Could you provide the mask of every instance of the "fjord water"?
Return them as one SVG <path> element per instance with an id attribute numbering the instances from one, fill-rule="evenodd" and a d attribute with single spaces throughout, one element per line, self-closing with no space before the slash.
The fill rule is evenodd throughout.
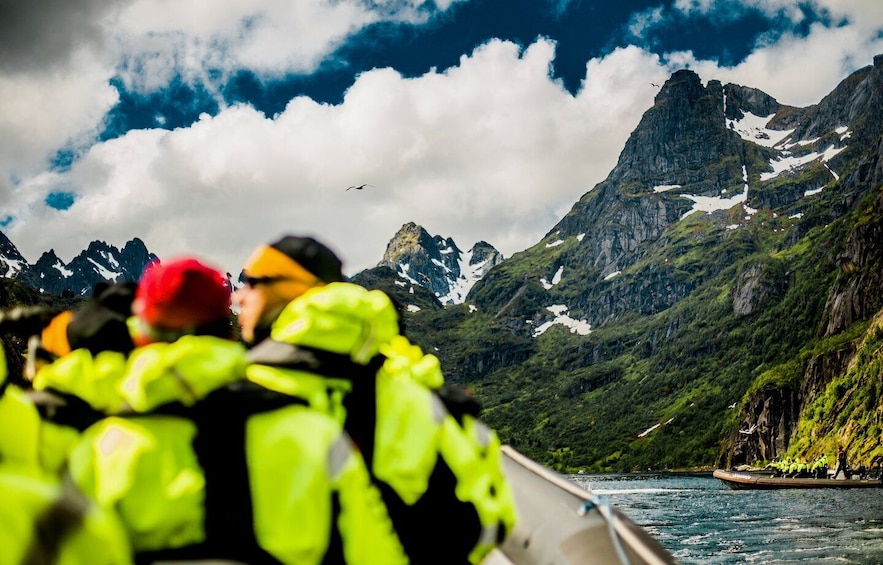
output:
<path id="1" fill-rule="evenodd" d="M 570 475 L 571 480 L 607 500 L 648 531 L 682 564 L 883 564 L 883 489 L 818 489 L 765 491 L 731 490 L 709 474 L 633 474 L 629 475 Z"/>

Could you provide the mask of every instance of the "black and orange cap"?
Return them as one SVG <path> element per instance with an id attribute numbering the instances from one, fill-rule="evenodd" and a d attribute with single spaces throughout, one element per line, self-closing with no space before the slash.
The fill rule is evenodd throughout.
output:
<path id="1" fill-rule="evenodd" d="M 346 281 L 342 271 L 342 262 L 331 249 L 311 237 L 287 235 L 272 243 L 258 248 L 249 260 L 244 270 L 247 276 L 260 277 L 286 277 L 302 281 L 312 285 Z"/>

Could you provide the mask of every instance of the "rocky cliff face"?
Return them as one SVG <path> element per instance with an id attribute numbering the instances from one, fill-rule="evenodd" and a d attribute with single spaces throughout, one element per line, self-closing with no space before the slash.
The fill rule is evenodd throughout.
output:
<path id="1" fill-rule="evenodd" d="M 831 336 L 841 332 L 856 321 L 871 318 L 883 305 L 883 194 L 877 196 L 873 212 L 868 216 L 868 220 L 856 226 L 849 234 L 843 249 L 837 258 L 840 273 L 828 297 L 819 332 L 823 336 Z"/>
<path id="2" fill-rule="evenodd" d="M 767 164 L 747 149 L 754 146 L 728 125 L 728 120 L 744 118 L 746 113 L 767 116 L 782 108 L 773 98 L 757 90 L 711 81 L 704 87 L 695 72 L 684 70 L 671 75 L 627 142 L 611 175 L 580 199 L 569 212 L 543 239 L 550 275 L 563 267 L 561 284 L 548 289 L 548 304 L 565 299 L 572 312 L 579 312 L 592 327 L 608 325 L 631 311 L 647 316 L 662 311 L 688 296 L 700 281 L 693 276 L 679 277 L 673 264 L 647 259 L 668 241 L 667 230 L 704 201 L 721 201 L 721 210 L 737 207 L 747 198 L 749 177 L 758 177 Z M 508 277 L 509 287 L 484 290 L 488 280 L 478 284 L 471 298 L 491 308 L 504 296 L 513 297 L 522 285 L 518 278 Z M 709 263 L 706 277 L 724 265 Z M 619 276 L 637 265 L 637 270 L 629 276 Z M 524 257 L 525 262 L 535 261 L 534 257 Z M 539 320 L 549 317 L 541 311 Z"/>
<path id="3" fill-rule="evenodd" d="M 734 84 L 727 84 L 724 88 L 724 112 L 728 120 L 742 120 L 749 113 L 759 117 L 773 116 L 783 108 L 773 97 L 757 89 Z"/>
<path id="4" fill-rule="evenodd" d="M 795 386 L 773 387 L 762 390 L 752 396 L 742 408 L 738 430 L 734 431 L 731 447 L 732 453 L 730 465 L 751 464 L 760 461 L 772 461 L 784 454 L 798 433 L 798 425 L 801 415 L 818 396 L 823 393 L 832 379 L 844 374 L 854 359 L 856 348 L 849 343 L 838 350 L 815 356 L 808 360 Z"/>
<path id="5" fill-rule="evenodd" d="M 740 430 L 752 429 L 754 433 L 736 436 L 733 446 L 733 464 L 775 459 L 786 450 L 792 437 L 796 434 L 800 415 L 821 395 L 832 381 L 843 376 L 855 361 L 857 349 L 854 343 L 846 342 L 833 351 L 815 355 L 808 359 L 796 384 L 790 387 L 760 390 L 748 400 L 740 417 Z M 833 338 L 857 322 L 870 319 L 883 309 L 883 192 L 878 192 L 870 209 L 848 234 L 842 250 L 837 256 L 838 274 L 825 303 L 818 331 L 820 338 Z"/>
<path id="6" fill-rule="evenodd" d="M 487 242 L 478 242 L 466 253 L 462 252 L 452 239 L 439 236 L 432 236 L 422 227 L 410 222 L 402 227 L 389 242 L 385 253 L 378 267 L 388 267 L 398 274 L 398 276 L 431 291 L 442 304 L 457 304 L 462 303 L 472 285 L 492 268 L 503 260 L 503 256 Z"/>
<path id="7" fill-rule="evenodd" d="M 650 191 L 654 185 L 691 185 L 696 194 L 716 194 L 725 189 L 741 188 L 742 170 L 738 159 L 731 162 L 720 159 L 726 155 L 739 156 L 741 147 L 739 136 L 726 127 L 723 86 L 717 81 L 710 81 L 704 88 L 698 75 L 690 70 L 681 70 L 673 74 L 656 96 L 654 106 L 644 114 L 640 123 L 627 142 L 614 169 L 608 179 L 622 186 L 633 185 L 635 190 Z M 710 163 L 722 165 L 712 172 L 707 169 Z"/>
<path id="8" fill-rule="evenodd" d="M 794 435 L 801 408 L 798 392 L 792 389 L 785 388 L 770 390 L 751 399 L 743 410 L 743 420 L 738 429 L 732 432 L 732 455 L 728 466 L 751 464 L 757 461 L 772 461 L 785 451 Z"/>
<path id="9" fill-rule="evenodd" d="M 733 314 L 738 317 L 747 316 L 755 312 L 771 300 L 778 300 L 785 294 L 788 284 L 787 278 L 775 272 L 768 265 L 760 263 L 749 266 L 738 275 L 735 281 L 733 295 Z"/>
<path id="10" fill-rule="evenodd" d="M 0 277 L 13 277 L 19 273 L 23 267 L 27 265 L 27 262 L 12 242 L 0 231 Z"/>

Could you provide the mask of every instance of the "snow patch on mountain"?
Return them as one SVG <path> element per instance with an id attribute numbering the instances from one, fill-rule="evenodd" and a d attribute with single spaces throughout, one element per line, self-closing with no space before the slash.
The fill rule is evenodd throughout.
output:
<path id="1" fill-rule="evenodd" d="M 52 267 L 60 272 L 61 276 L 66 277 L 73 275 L 73 271 L 65 267 L 65 265 L 59 261 L 59 262 L 53 265 Z"/>
<path id="2" fill-rule="evenodd" d="M 787 152 L 783 152 L 783 157 L 770 161 L 770 165 L 773 169 L 773 172 L 769 172 L 761 173 L 760 177 L 761 181 L 765 181 L 773 179 L 786 172 L 795 170 L 809 163 L 820 160 L 825 164 L 847 147 L 836 148 L 832 145 L 822 152 L 811 152 L 804 155 L 796 156 L 791 155 Z M 834 171 L 830 171 L 836 175 Z"/>
<path id="3" fill-rule="evenodd" d="M 540 281 L 544 288 L 548 290 L 559 283 L 561 279 L 563 272 L 564 267 L 560 266 L 553 277 L 550 283 L 545 277 L 541 277 Z"/>
<path id="4" fill-rule="evenodd" d="M 666 192 L 674 189 L 681 188 L 682 185 L 676 184 L 670 184 L 666 185 L 657 185 L 653 187 L 653 191 L 656 193 Z"/>
<path id="5" fill-rule="evenodd" d="M 536 328 L 533 333 L 533 337 L 537 337 L 541 335 L 554 325 L 559 324 L 569 328 L 571 333 L 575 333 L 581 335 L 588 335 L 591 331 L 591 326 L 587 321 L 571 318 L 567 313 L 569 307 L 565 305 L 553 305 L 545 308 L 549 311 L 556 317 L 553 320 L 545 322 Z"/>
<path id="6" fill-rule="evenodd" d="M 460 276 L 450 284 L 450 293 L 438 297 L 442 304 L 461 304 L 473 286 L 483 276 L 486 271 L 485 267 L 487 259 L 472 264 L 473 250 L 462 253 L 459 262 Z"/>
<path id="7" fill-rule="evenodd" d="M 720 210 L 728 210 L 735 206 L 746 202 L 748 189 L 747 184 L 742 192 L 732 197 L 727 198 L 723 196 L 711 197 L 685 194 L 684 197 L 694 201 L 693 208 L 682 215 L 681 220 L 696 211 L 708 213 Z"/>
<path id="8" fill-rule="evenodd" d="M 793 133 L 794 129 L 788 130 L 774 130 L 766 127 L 775 115 L 775 113 L 765 117 L 757 116 L 749 112 L 745 112 L 743 118 L 739 120 L 727 120 L 727 126 L 731 129 L 736 132 L 744 139 L 765 147 L 774 147 L 784 140 Z"/>
<path id="9" fill-rule="evenodd" d="M 99 263 L 93 259 L 89 257 L 88 261 L 93 264 L 97 272 L 100 276 L 106 280 L 111 281 L 116 281 L 120 273 L 112 271 L 105 266 Z"/>
<path id="10" fill-rule="evenodd" d="M 27 264 L 25 261 L 6 258 L 0 258 L 0 276 L 12 278 Z"/>

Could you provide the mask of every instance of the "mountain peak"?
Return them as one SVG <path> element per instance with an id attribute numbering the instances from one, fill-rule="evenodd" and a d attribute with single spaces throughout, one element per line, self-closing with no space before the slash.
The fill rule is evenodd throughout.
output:
<path id="1" fill-rule="evenodd" d="M 157 257 L 148 251 L 143 242 L 137 238 L 127 242 L 122 251 L 100 240 L 91 241 L 88 247 L 67 264 L 58 257 L 53 248 L 43 253 L 36 263 L 28 265 L 12 245 L 12 251 L 6 250 L 0 238 L 0 275 L 14 276 L 26 284 L 44 293 L 60 295 L 67 292 L 80 296 L 89 296 L 97 282 L 137 281 L 146 265 Z M 13 264 L 17 265 L 17 271 L 9 267 Z"/>
<path id="2" fill-rule="evenodd" d="M 656 97 L 654 105 L 643 116 L 638 126 L 628 139 L 616 165 L 609 178 L 622 185 L 630 192 L 639 192 L 657 185 L 686 185 L 707 180 L 705 168 L 708 163 L 717 161 L 725 154 L 739 154 L 740 137 L 727 129 L 724 105 L 724 90 L 719 81 L 711 81 L 704 87 L 699 76 L 691 70 L 678 70 L 668 79 Z M 715 184 L 698 188 L 702 192 L 719 191 L 738 183 L 741 176 L 741 167 L 733 166 Z M 644 186 L 633 186 L 640 182 Z"/>
<path id="3" fill-rule="evenodd" d="M 422 227 L 411 221 L 402 226 L 388 244 L 387 249 L 378 267 L 389 267 L 400 277 L 414 284 L 427 288 L 444 304 L 455 304 L 462 303 L 471 287 L 491 268 L 503 260 L 503 256 L 491 245 L 483 241 L 476 243 L 465 255 L 451 237 L 432 236 Z"/>
<path id="4" fill-rule="evenodd" d="M 50 248 L 49 250 L 42 253 L 36 264 L 48 264 L 52 265 L 60 263 L 63 263 L 57 255 L 53 248 Z"/>
<path id="5" fill-rule="evenodd" d="M 759 117 L 765 117 L 777 113 L 782 106 L 776 99 L 760 90 L 755 88 L 729 83 L 723 88 L 726 97 L 725 108 L 726 120 L 740 120 L 744 118 L 747 112 Z"/>
<path id="6" fill-rule="evenodd" d="M 661 100 L 672 98 L 688 97 L 697 98 L 701 96 L 704 90 L 701 79 L 698 74 L 691 70 L 687 69 L 682 69 L 675 72 L 666 80 L 656 98 L 657 103 Z"/>
<path id="7" fill-rule="evenodd" d="M 0 277 L 14 277 L 27 263 L 27 262 L 12 242 L 0 231 Z"/>

